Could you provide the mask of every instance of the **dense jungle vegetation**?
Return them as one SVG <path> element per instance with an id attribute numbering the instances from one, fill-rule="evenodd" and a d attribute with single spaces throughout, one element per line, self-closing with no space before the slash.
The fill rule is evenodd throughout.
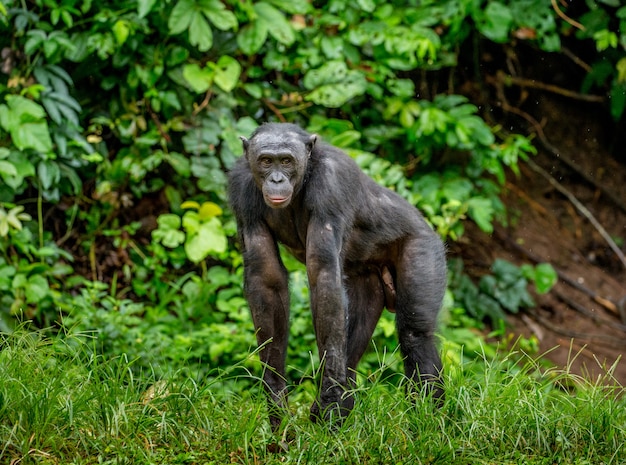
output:
<path id="1" fill-rule="evenodd" d="M 189 412 L 195 395 L 207 403 L 227 392 L 239 395 L 252 385 L 258 390 L 254 332 L 242 290 L 242 262 L 226 197 L 227 172 L 242 151 L 239 135 L 247 136 L 263 121 L 295 122 L 348 152 L 373 179 L 399 193 L 420 209 L 442 237 L 451 244 L 461 238 L 469 221 L 489 235 L 495 223 L 510 221 L 499 195 L 507 177 L 517 175 L 520 163 L 537 153 L 532 137 L 498 123 L 502 113 L 525 114 L 502 98 L 502 93 L 518 93 L 524 75 L 514 60 L 516 53 L 563 57 L 580 66 L 567 92 L 596 98 L 614 125 L 623 124 L 626 105 L 626 7 L 618 0 L 568 2 L 553 0 L 454 0 L 434 1 L 182 0 L 176 1 L 0 0 L 0 292 L 1 372 L 5 382 L 15 376 L 17 347 L 31 352 L 33 364 L 44 352 L 49 359 L 26 375 L 33 382 L 53 364 L 86 380 L 95 375 L 133 387 L 137 407 L 144 388 L 164 378 L 182 393 L 176 406 L 154 408 L 194 416 L 196 430 L 214 428 L 203 423 L 218 411 Z M 487 361 L 497 358 L 498 344 L 483 342 L 488 327 L 496 337 L 505 335 L 503 317 L 534 305 L 532 294 L 548 292 L 558 278 L 550 264 L 517 266 L 499 259 L 477 283 L 464 274 L 461 260 L 450 260 L 450 282 L 441 323 L 441 344 L 446 366 L 481 378 Z M 42 414 L 11 414 L 18 404 L 10 387 L 0 389 L 0 437 L 8 438 L 0 456 L 66 464 L 44 439 Z M 292 305 L 289 374 L 296 384 L 314 385 L 316 362 L 304 267 L 284 255 L 291 277 Z M 401 385 L 393 315 L 386 312 L 376 330 L 373 348 L 360 365 L 361 376 Z M 250 464 L 259 458 L 242 441 L 224 444 L 223 457 Z M 177 463 L 196 463 L 189 449 L 195 441 L 180 423 L 174 435 L 182 457 Z M 120 418 L 108 415 L 122 403 L 102 408 L 101 426 L 108 438 L 135 427 L 114 425 Z M 575 438 L 563 434 L 555 419 L 551 444 L 578 446 L 589 438 L 578 430 Z M 424 463 L 474 462 L 459 452 L 437 459 L 432 444 Z M 82 419 L 80 457 L 94 453 L 88 444 L 98 434 L 87 431 Z M 517 451 L 506 457 L 514 463 L 528 450 L 509 437 L 501 447 Z M 536 341 L 528 337 L 517 344 L 525 354 L 536 352 Z M 114 452 L 101 450 L 83 463 L 101 463 Z M 585 454 L 600 453 L 609 463 L 611 446 L 602 446 Z M 163 423 L 147 441 L 156 441 L 170 422 L 163 416 Z M 607 441 L 623 438 L 624 429 L 607 431 Z M 71 378 L 54 378 L 60 394 Z M 346 448 L 345 463 L 359 462 Z M 450 440 L 471 443 L 469 425 L 465 437 Z M 464 383 L 453 384 L 461 398 Z M 502 366 L 516 365 L 506 356 Z"/>

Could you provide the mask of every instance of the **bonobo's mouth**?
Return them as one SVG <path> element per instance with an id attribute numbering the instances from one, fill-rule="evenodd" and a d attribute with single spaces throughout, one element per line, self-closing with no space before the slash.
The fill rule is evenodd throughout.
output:
<path id="1" fill-rule="evenodd" d="M 266 199 L 267 203 L 268 202 L 271 207 L 279 207 L 286 206 L 290 200 L 290 196 L 285 197 L 279 196 L 270 196 L 266 197 Z"/>

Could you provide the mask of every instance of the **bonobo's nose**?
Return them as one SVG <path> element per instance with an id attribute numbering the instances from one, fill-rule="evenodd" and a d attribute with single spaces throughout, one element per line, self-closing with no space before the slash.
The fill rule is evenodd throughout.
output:
<path id="1" fill-rule="evenodd" d="M 277 172 L 270 174 L 270 182 L 277 184 L 284 182 L 285 178 L 281 173 L 275 173 Z"/>

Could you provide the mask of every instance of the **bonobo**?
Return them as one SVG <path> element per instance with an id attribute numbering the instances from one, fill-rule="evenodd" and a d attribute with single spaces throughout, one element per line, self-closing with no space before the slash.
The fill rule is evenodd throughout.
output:
<path id="1" fill-rule="evenodd" d="M 348 155 L 293 124 L 268 123 L 258 127 L 249 140 L 242 137 L 244 154 L 230 173 L 229 186 L 230 202 L 236 217 L 244 261 L 244 286 L 256 331 L 261 361 L 265 364 L 264 383 L 269 398 L 270 420 L 274 430 L 278 427 L 287 404 L 285 369 L 288 336 L 289 306 L 288 275 L 279 255 L 278 242 L 306 266 L 310 290 L 310 301 L 318 348 L 323 367 L 319 396 L 311 410 L 312 419 L 345 416 L 355 404 L 349 390 L 355 378 L 355 369 L 367 346 L 384 307 L 396 313 L 396 322 L 406 376 L 438 399 L 442 398 L 441 361 L 436 348 L 434 331 L 446 284 L 445 250 L 440 239 L 415 208 L 395 193 L 377 184 L 363 173 Z"/>

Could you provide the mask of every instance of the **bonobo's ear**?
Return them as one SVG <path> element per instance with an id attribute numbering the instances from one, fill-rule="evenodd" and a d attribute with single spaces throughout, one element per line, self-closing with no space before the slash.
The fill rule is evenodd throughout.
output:
<path id="1" fill-rule="evenodd" d="M 247 159 L 249 143 L 248 139 L 243 136 L 239 136 L 239 137 L 242 142 L 244 153 Z"/>
<path id="2" fill-rule="evenodd" d="M 317 140 L 318 136 L 317 134 L 311 134 L 306 144 L 307 151 L 307 155 L 310 156 Z"/>

